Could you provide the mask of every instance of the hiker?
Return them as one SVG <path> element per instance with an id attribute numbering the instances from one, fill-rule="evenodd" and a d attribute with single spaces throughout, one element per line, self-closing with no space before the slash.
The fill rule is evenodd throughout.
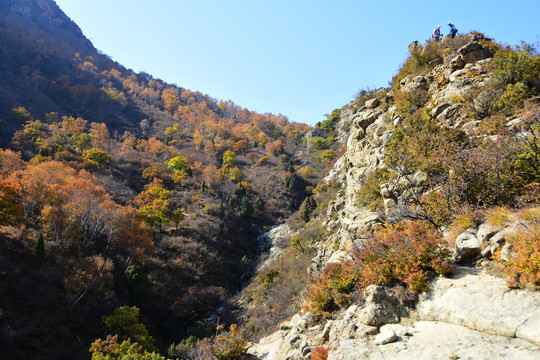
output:
<path id="1" fill-rule="evenodd" d="M 456 27 L 454 26 L 456 25 L 454 25 L 449 22 L 448 23 L 447 25 L 450 27 L 450 32 L 451 38 L 454 38 L 458 31 Z"/>
<path id="2" fill-rule="evenodd" d="M 440 26 L 439 24 L 435 30 L 434 30 L 432 34 L 432 38 L 437 42 L 438 42 L 441 36 L 440 30 Z"/>

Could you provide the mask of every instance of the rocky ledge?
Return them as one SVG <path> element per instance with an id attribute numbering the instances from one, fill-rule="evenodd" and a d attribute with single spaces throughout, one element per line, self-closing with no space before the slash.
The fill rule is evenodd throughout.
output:
<path id="1" fill-rule="evenodd" d="M 431 284 L 428 292 L 420 296 L 415 310 L 404 310 L 392 305 L 388 297 L 372 295 L 377 292 L 370 286 L 365 304 L 353 305 L 335 318 L 321 323 L 311 313 L 297 314 L 289 321 L 282 323 L 277 331 L 251 347 L 249 353 L 263 360 L 309 359 L 315 347 L 322 346 L 330 350 L 328 360 L 365 359 L 388 359 L 392 358 L 407 359 L 538 359 L 540 352 L 540 293 L 509 289 L 504 280 L 470 268 L 459 267 L 451 278 L 438 278 Z M 373 318 L 382 320 L 373 322 Z"/>

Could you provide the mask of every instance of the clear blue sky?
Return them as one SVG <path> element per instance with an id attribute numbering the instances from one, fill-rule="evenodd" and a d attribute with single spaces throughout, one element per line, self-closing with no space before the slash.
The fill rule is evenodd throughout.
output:
<path id="1" fill-rule="evenodd" d="M 447 21 L 454 22 L 461 33 L 478 30 L 504 44 L 514 45 L 523 40 L 529 43 L 540 42 L 540 0 L 442 1 L 413 1 L 393 0 L 379 1 L 301 0 L 130 0 L 55 0 L 63 11 L 76 22 L 95 47 L 125 66 L 137 72 L 143 71 L 163 80 L 194 91 L 199 91 L 217 99 L 231 100 L 238 105 L 260 113 L 269 112 L 288 116 L 291 121 L 313 124 L 324 119 L 324 115 L 352 100 L 359 89 L 386 86 L 408 55 L 407 46 L 413 40 L 426 41 L 436 25 L 440 23 L 444 34 L 448 33 Z"/>

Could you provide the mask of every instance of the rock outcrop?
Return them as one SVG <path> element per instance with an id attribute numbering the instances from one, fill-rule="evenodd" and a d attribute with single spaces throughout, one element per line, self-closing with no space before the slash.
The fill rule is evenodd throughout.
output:
<path id="1" fill-rule="evenodd" d="M 318 320 L 310 313 L 297 314 L 280 325 L 278 330 L 250 348 L 249 353 L 260 359 L 270 360 L 285 359 L 309 359 L 315 347 L 323 346 L 330 350 L 328 360 L 361 359 L 457 359 L 462 358 L 485 359 L 503 358 L 518 359 L 537 359 L 540 353 L 540 293 L 509 289 L 504 279 L 490 275 L 484 271 L 460 266 L 450 278 L 437 278 L 431 284 L 427 292 L 419 296 L 416 306 L 411 306 L 411 299 L 404 300 L 382 286 L 369 286 L 365 291 L 363 300 L 325 321 Z M 368 175 L 384 166 L 386 146 L 394 134 L 394 127 L 402 121 L 394 107 L 373 98 L 360 108 L 352 102 L 341 112 L 341 119 L 336 128 L 336 138 L 346 144 L 346 151 L 329 172 L 324 181 L 342 185 L 326 209 L 323 223 L 332 235 L 320 245 L 308 272 L 318 276 L 328 263 L 350 259 L 350 251 L 362 247 L 372 234 L 407 201 L 407 188 L 421 192 L 427 176 L 420 171 L 410 175 L 408 179 L 399 179 L 380 185 L 385 214 L 370 210 L 363 206 L 361 198 L 362 187 Z M 429 94 L 430 115 L 444 125 L 470 132 L 478 123 L 468 118 L 462 101 L 473 89 L 482 87 L 489 82 L 489 68 L 492 54 L 473 37 L 471 42 L 461 47 L 452 55 L 429 64 L 431 73 L 420 76 L 409 76 L 401 81 L 401 91 L 422 92 Z M 457 263 L 471 263 L 483 258 L 486 262 L 497 254 L 510 259 L 513 255 L 511 245 L 506 241 L 524 225 L 518 221 L 502 226 L 483 224 L 474 226 L 457 236 L 454 243 L 454 258 Z M 409 45 L 410 54 L 424 51 L 418 41 Z"/>
<path id="2" fill-rule="evenodd" d="M 365 325 L 362 321 L 367 306 L 353 305 L 339 316 L 323 324 L 314 322 L 312 314 L 296 315 L 289 321 L 282 323 L 277 332 L 263 339 L 249 349 L 249 353 L 265 360 L 308 359 L 315 346 L 325 346 L 330 350 L 328 359 L 341 360 L 366 359 L 449 359 L 453 358 L 492 359 L 504 358 L 515 359 L 537 359 L 540 352 L 540 293 L 508 289 L 504 280 L 487 274 L 482 271 L 462 267 L 457 269 L 452 278 L 438 278 L 432 283 L 428 292 L 420 296 L 416 312 L 411 313 L 409 318 L 399 324 L 382 324 L 378 327 Z"/>

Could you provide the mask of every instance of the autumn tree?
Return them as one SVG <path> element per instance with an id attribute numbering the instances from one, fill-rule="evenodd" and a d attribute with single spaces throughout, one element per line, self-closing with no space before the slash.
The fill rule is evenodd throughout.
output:
<path id="1" fill-rule="evenodd" d="M 22 207 L 16 200 L 21 190 L 20 186 L 17 183 L 4 179 L 0 175 L 0 226 L 4 225 L 8 225 L 12 219 L 18 217 L 22 215 Z"/>
<path id="2" fill-rule="evenodd" d="M 83 158 L 88 161 L 89 164 L 97 166 L 108 166 L 112 164 L 112 157 L 104 151 L 99 148 L 94 148 L 86 150 L 83 153 Z"/>
<path id="3" fill-rule="evenodd" d="M 188 177 L 188 173 L 186 171 L 188 168 L 188 164 L 186 160 L 186 159 L 181 156 L 177 156 L 169 161 L 167 164 L 168 168 L 170 168 L 174 169 L 174 173 L 172 177 L 175 183 L 183 183 L 184 180 Z"/>
<path id="4" fill-rule="evenodd" d="M 266 150 L 269 156 L 277 156 L 283 153 L 285 145 L 283 141 L 280 139 L 278 139 L 266 145 Z"/>
<path id="5" fill-rule="evenodd" d="M 174 210 L 171 216 L 171 220 L 176 224 L 176 230 L 178 230 L 178 227 L 179 223 L 183 221 L 187 216 L 185 212 L 185 209 L 181 208 L 178 208 Z"/>
<path id="6" fill-rule="evenodd" d="M 142 178 L 148 181 L 151 181 L 156 178 L 158 179 L 162 179 L 162 175 L 163 171 L 161 167 L 156 165 L 152 165 L 144 169 L 142 173 Z"/>
<path id="7" fill-rule="evenodd" d="M 115 336 L 108 335 L 106 340 L 98 339 L 92 343 L 90 350 L 92 355 L 91 360 L 169 360 L 155 352 L 150 352 L 146 350 L 136 342 L 132 342 L 129 340 L 124 340 L 120 343 L 116 334 Z"/>
<path id="8" fill-rule="evenodd" d="M 167 223 L 169 219 L 167 216 L 169 203 L 168 199 L 169 191 L 162 186 L 160 180 L 154 179 L 152 183 L 147 186 L 146 190 L 142 192 L 136 197 L 135 202 L 139 207 L 138 213 L 142 221 L 149 226 L 161 231 L 163 225 Z"/>
<path id="9" fill-rule="evenodd" d="M 65 277 L 64 284 L 68 294 L 68 298 L 70 302 L 70 308 L 77 304 L 87 293 L 91 291 L 104 290 L 112 288 L 114 281 L 112 273 L 114 269 L 113 262 L 109 259 L 105 259 L 100 255 L 77 259 L 73 265 L 71 273 Z"/>
<path id="10" fill-rule="evenodd" d="M 165 110 L 172 113 L 173 112 L 177 109 L 180 103 L 180 99 L 176 96 L 178 91 L 176 88 L 172 87 L 167 87 L 169 88 L 164 89 L 161 95 L 164 107 Z"/>
<path id="11" fill-rule="evenodd" d="M 22 124 L 33 121 L 34 120 L 30 113 L 26 108 L 22 107 L 17 107 L 19 108 L 14 108 L 10 110 L 9 116 L 15 120 Z"/>
<path id="12" fill-rule="evenodd" d="M 176 156 L 167 163 L 168 168 L 171 168 L 175 170 L 185 170 L 188 166 L 187 160 L 181 156 Z"/>
<path id="13" fill-rule="evenodd" d="M 117 226 L 118 230 L 117 239 L 115 243 L 115 247 L 127 251 L 128 257 L 124 263 L 129 264 L 133 262 L 142 263 L 145 254 L 151 254 L 154 250 L 153 233 L 150 227 L 146 224 L 138 220 L 139 215 L 137 210 L 133 207 L 129 206 L 123 209 L 124 216 L 122 216 Z"/>

